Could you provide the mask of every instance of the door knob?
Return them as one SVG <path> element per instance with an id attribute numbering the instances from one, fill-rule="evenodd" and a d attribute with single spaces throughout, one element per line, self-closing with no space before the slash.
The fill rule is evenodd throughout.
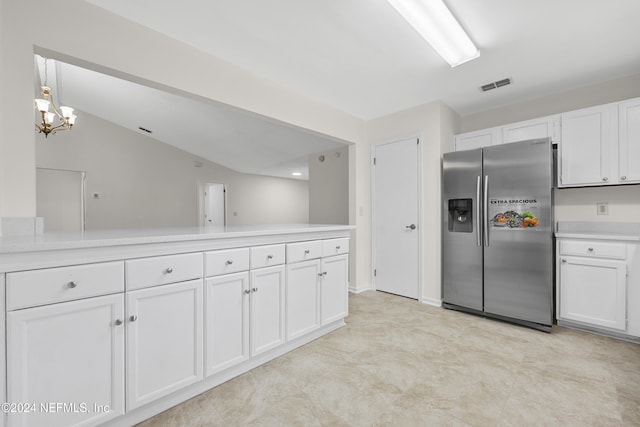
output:
<path id="1" fill-rule="evenodd" d="M 415 224 L 411 224 L 404 227 L 407 229 L 415 230 L 416 229 L 416 225 Z"/>

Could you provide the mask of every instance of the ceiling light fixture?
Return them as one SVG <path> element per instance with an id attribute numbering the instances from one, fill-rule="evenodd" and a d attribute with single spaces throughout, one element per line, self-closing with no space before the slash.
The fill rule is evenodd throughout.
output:
<path id="1" fill-rule="evenodd" d="M 294 176 L 300 176 L 303 174 L 300 172 L 292 172 L 291 175 Z"/>
<path id="2" fill-rule="evenodd" d="M 463 29 L 442 0 L 387 0 L 418 32 L 451 67 L 455 67 L 480 56 L 480 52 Z"/>
<path id="3" fill-rule="evenodd" d="M 66 106 L 57 107 L 54 102 L 51 88 L 47 84 L 48 75 L 47 68 L 49 59 L 45 58 L 44 63 L 44 83 L 41 87 L 43 98 L 35 98 L 35 107 L 41 114 L 41 123 L 36 123 L 35 126 L 39 133 L 44 133 L 46 138 L 51 133 L 55 133 L 61 130 L 70 130 L 75 123 L 76 117 L 73 113 L 73 108 Z M 53 110 L 49 112 L 49 106 Z"/>

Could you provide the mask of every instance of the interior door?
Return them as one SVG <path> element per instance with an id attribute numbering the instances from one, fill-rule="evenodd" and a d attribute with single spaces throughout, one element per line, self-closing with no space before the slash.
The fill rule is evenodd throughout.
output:
<path id="1" fill-rule="evenodd" d="M 204 185 L 204 214 L 203 218 L 205 226 L 224 226 L 226 221 L 225 220 L 225 188 L 224 184 L 208 183 Z"/>
<path id="2" fill-rule="evenodd" d="M 419 182 L 419 141 L 416 137 L 384 144 L 376 145 L 374 149 L 373 184 L 373 256 L 374 282 L 377 290 L 417 299 L 419 295 L 419 210 L 420 203 Z"/>
<path id="3" fill-rule="evenodd" d="M 85 227 L 85 203 L 84 192 L 85 172 L 53 169 L 36 168 L 36 213 L 38 217 L 43 217 L 46 231 L 83 231 Z"/>

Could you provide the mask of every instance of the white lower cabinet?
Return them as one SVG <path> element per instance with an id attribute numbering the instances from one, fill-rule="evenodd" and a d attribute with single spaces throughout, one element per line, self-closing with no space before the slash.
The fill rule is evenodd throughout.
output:
<path id="1" fill-rule="evenodd" d="M 127 410 L 133 409 L 201 380 L 203 376 L 203 293 L 202 278 L 190 281 L 147 288 L 126 293 L 127 371 L 126 389 L 127 393 Z"/>
<path id="2" fill-rule="evenodd" d="M 285 265 L 279 265 L 250 271 L 250 313 L 251 355 L 255 356 L 285 343 Z"/>
<path id="3" fill-rule="evenodd" d="M 204 295 L 205 299 L 205 375 L 209 376 L 249 359 L 250 355 L 250 289 L 248 272 L 237 273 L 213 277 L 205 279 Z"/>
<path id="4" fill-rule="evenodd" d="M 348 274 L 349 270 L 347 254 L 324 258 L 322 260 L 322 277 L 320 287 L 320 310 L 321 324 L 323 325 L 346 317 L 348 313 Z"/>
<path id="5" fill-rule="evenodd" d="M 7 314 L 7 357 L 8 390 L 7 401 L 19 405 L 37 405 L 21 408 L 23 413 L 10 413 L 9 426 L 92 426 L 124 414 L 125 341 L 124 318 L 124 298 L 122 293 L 13 311 Z"/>
<path id="6" fill-rule="evenodd" d="M 587 325 L 592 325 L 622 331 L 626 331 L 627 307 L 626 294 L 627 296 L 626 265 L 625 261 L 618 261 L 567 256 L 560 256 L 558 318 L 580 322 Z"/>
<path id="7" fill-rule="evenodd" d="M 321 263 L 319 259 L 314 260 L 299 262 L 287 265 L 287 280 L 286 303 L 287 311 L 286 315 L 287 327 L 287 339 L 290 340 L 312 331 L 320 326 L 320 297 L 319 282 L 322 276 Z"/>

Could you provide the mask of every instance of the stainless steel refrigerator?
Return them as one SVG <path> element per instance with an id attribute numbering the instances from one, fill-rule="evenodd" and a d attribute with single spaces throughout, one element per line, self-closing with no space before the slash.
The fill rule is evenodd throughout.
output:
<path id="1" fill-rule="evenodd" d="M 443 274 L 442 285 L 443 305 L 447 308 L 462 310 L 510 321 L 550 332 L 553 321 L 553 271 L 554 259 L 552 195 L 553 179 L 553 159 L 551 142 L 546 138 L 443 154 Z"/>

